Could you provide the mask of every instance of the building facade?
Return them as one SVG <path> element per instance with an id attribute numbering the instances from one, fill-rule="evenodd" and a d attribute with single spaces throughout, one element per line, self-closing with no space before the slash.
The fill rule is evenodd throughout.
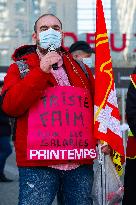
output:
<path id="1" fill-rule="evenodd" d="M 9 0 L 11 1 L 5 0 L 0 0 L 0 66 L 5 66 L 9 65 L 11 61 L 10 57 L 15 48 L 19 46 L 19 45 L 26 44 L 31 42 L 31 34 L 33 30 L 33 24 L 34 22 L 40 14 L 41 13 L 40 8 L 40 1 L 38 0 Z"/>
<path id="2" fill-rule="evenodd" d="M 132 67 L 136 66 L 136 20 L 135 22 L 136 16 L 136 1 L 134 0 L 124 0 L 123 3 L 119 0 L 116 0 L 112 1 L 112 11 L 111 15 L 112 19 L 111 32 L 115 34 L 115 42 L 116 52 L 112 52 L 112 54 L 114 62 L 114 66 L 117 67 Z"/>
<path id="3" fill-rule="evenodd" d="M 61 20 L 63 25 L 63 29 L 66 34 L 64 42 L 64 46 L 70 46 L 70 44 L 77 40 L 87 40 L 93 48 L 95 46 L 94 41 L 95 30 L 96 10 L 96 0 L 41 0 L 0 0 L 0 66 L 5 66 L 9 65 L 11 61 L 10 57 L 14 49 L 20 45 L 30 43 L 32 43 L 31 39 L 31 35 L 33 31 L 33 25 L 38 16 L 47 13 L 51 13 L 56 15 Z M 106 20 L 107 28 L 109 35 L 111 49 L 111 53 L 114 67 L 131 67 L 135 65 L 136 57 L 136 20 L 135 22 L 136 14 L 136 0 L 124 0 L 123 6 L 121 0 L 102 0 L 104 8 L 105 16 Z"/>

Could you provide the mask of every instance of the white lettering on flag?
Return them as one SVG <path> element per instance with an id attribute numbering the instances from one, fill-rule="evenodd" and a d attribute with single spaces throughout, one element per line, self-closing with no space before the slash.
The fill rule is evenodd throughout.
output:
<path id="1" fill-rule="evenodd" d="M 101 110 L 98 116 L 96 122 L 97 120 L 100 124 L 99 125 L 99 129 L 98 127 L 99 132 L 105 133 L 105 134 L 107 133 L 107 129 L 109 129 L 114 133 L 120 136 L 121 138 L 122 136 L 120 126 L 120 121 L 116 118 L 111 115 L 113 108 L 112 108 L 107 105 L 106 105 L 105 109 L 101 109 Z M 95 114 L 99 108 L 98 106 L 94 106 L 94 108 Z"/>
<path id="2" fill-rule="evenodd" d="M 114 90 L 111 90 L 110 95 L 109 93 L 108 100 L 107 101 L 111 104 L 115 106 L 117 109 L 118 107 L 116 94 L 115 87 L 114 85 Z"/>

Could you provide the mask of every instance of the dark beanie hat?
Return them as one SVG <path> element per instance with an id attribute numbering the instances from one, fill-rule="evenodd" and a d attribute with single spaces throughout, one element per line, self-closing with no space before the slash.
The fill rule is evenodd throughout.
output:
<path id="1" fill-rule="evenodd" d="M 78 41 L 74 43 L 70 46 L 69 51 L 71 53 L 78 50 L 81 50 L 87 53 L 95 53 L 94 49 L 90 47 L 90 45 L 85 41 Z"/>

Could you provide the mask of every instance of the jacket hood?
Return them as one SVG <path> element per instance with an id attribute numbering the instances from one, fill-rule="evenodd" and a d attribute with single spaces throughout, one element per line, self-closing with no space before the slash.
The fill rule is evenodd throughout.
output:
<path id="1" fill-rule="evenodd" d="M 12 59 L 15 61 L 22 59 L 25 59 L 25 56 L 31 54 L 36 54 L 36 50 L 37 46 L 35 45 L 24 45 L 16 49 L 12 56 Z M 69 52 L 63 47 L 61 47 L 61 51 L 65 53 Z"/>
<path id="2" fill-rule="evenodd" d="M 22 59 L 23 59 L 23 57 L 29 54 L 36 53 L 36 50 L 37 46 L 35 45 L 24 45 L 16 49 L 12 56 L 12 59 L 15 61 Z"/>

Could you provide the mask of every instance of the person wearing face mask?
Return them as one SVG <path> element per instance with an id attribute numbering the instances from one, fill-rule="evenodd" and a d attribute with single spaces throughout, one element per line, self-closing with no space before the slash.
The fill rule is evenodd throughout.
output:
<path id="1" fill-rule="evenodd" d="M 90 68 L 94 67 L 93 66 L 92 59 L 92 54 L 96 53 L 95 52 L 93 48 L 91 48 L 89 44 L 85 41 L 78 41 L 74 43 L 70 46 L 69 51 L 73 56 L 73 58 L 77 59 L 81 61 L 85 64 Z"/>
<path id="2" fill-rule="evenodd" d="M 19 200 L 18 205 L 28 204 L 45 205 L 51 205 L 60 186 L 62 189 L 64 204 L 71 205 L 91 205 L 91 193 L 93 178 L 93 161 L 96 156 L 95 148 L 96 142 L 93 135 L 93 108 L 94 86 L 94 80 L 90 69 L 86 67 L 89 77 L 88 78 L 78 63 L 72 58 L 71 54 L 62 47 L 63 34 L 61 21 L 55 16 L 51 14 L 44 14 L 37 19 L 34 26 L 34 32 L 32 35 L 34 45 L 25 45 L 17 48 L 12 56 L 14 63 L 11 64 L 4 80 L 4 86 L 2 92 L 2 108 L 5 113 L 12 117 L 16 118 L 15 140 L 14 140 L 16 155 L 17 165 L 19 169 Z"/>

